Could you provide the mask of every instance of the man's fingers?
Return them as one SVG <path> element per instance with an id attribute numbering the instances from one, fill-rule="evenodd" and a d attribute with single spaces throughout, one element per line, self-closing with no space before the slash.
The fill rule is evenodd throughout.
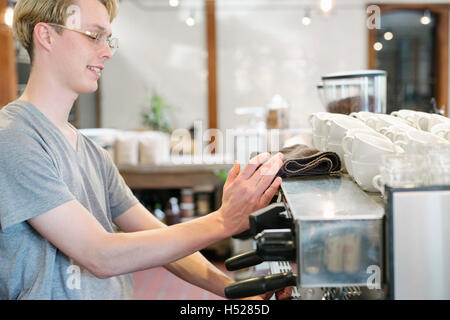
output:
<path id="1" fill-rule="evenodd" d="M 284 300 L 288 299 L 292 297 L 292 289 L 291 287 L 287 287 L 283 289 L 275 292 L 275 294 L 277 298 L 277 300 Z"/>
<path id="2" fill-rule="evenodd" d="M 240 170 L 240 163 L 237 161 L 236 160 L 233 166 L 228 173 L 228 175 L 225 183 L 224 188 L 234 181 L 239 174 Z"/>
<path id="3" fill-rule="evenodd" d="M 261 198 L 261 205 L 266 207 L 275 195 L 277 191 L 281 184 L 282 180 L 280 177 L 277 177 L 272 183 L 268 189 L 264 192 Z"/>
<path id="4" fill-rule="evenodd" d="M 270 185 L 273 181 L 274 178 L 279 171 L 283 164 L 282 157 L 277 155 L 272 158 L 270 162 L 268 162 L 255 173 L 254 176 L 258 175 L 259 179 L 256 186 L 258 194 L 262 194 Z"/>
<path id="5" fill-rule="evenodd" d="M 253 174 L 260 165 L 264 163 L 270 158 L 270 154 L 266 152 L 258 155 L 251 159 L 241 173 L 241 176 L 245 179 L 247 179 L 253 175 Z"/>
<path id="6" fill-rule="evenodd" d="M 262 166 L 258 170 L 260 175 L 265 176 L 269 176 L 274 177 L 278 172 L 281 167 L 282 167 L 283 163 L 282 158 L 283 160 L 283 155 L 282 153 L 278 153 L 274 156 Z"/>
<path id="7" fill-rule="evenodd" d="M 264 178 L 266 178 L 266 183 L 265 187 L 260 187 L 264 190 L 260 190 L 261 192 L 265 190 L 272 181 L 274 176 L 276 175 L 283 164 L 282 160 L 283 154 L 279 153 L 272 157 L 262 165 L 258 169 L 251 178 L 253 184 L 258 185 L 260 181 Z"/>

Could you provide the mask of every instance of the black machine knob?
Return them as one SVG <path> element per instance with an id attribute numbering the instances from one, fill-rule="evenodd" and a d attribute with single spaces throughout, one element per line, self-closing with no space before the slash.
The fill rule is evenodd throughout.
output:
<path id="1" fill-rule="evenodd" d="M 270 291 L 283 289 L 288 286 L 295 286 L 297 282 L 297 276 L 291 272 L 286 272 L 277 274 L 252 278 L 236 282 L 230 285 L 225 288 L 225 296 L 230 299 L 235 299 L 258 295 L 266 293 Z"/>
<path id="2" fill-rule="evenodd" d="M 249 216 L 249 220 L 250 228 L 247 230 L 239 234 L 233 236 L 233 238 L 240 239 L 248 239 L 255 236 L 262 231 L 266 229 L 278 229 L 287 228 L 294 229 L 293 221 L 291 217 L 288 216 L 284 203 L 280 202 L 270 204 L 270 205 L 254 212 Z"/>
<path id="3" fill-rule="evenodd" d="M 295 237 L 292 230 L 288 229 L 284 229 L 282 230 L 266 230 L 258 235 L 256 238 L 257 244 L 257 249 L 250 251 L 244 253 L 230 258 L 225 261 L 226 270 L 232 271 L 256 265 L 266 261 L 295 261 L 296 257 L 296 250 Z"/>
<path id="4" fill-rule="evenodd" d="M 257 243 L 257 251 L 258 253 L 264 261 L 295 261 L 296 257 L 296 247 L 294 231 L 290 229 L 278 230 L 269 230 L 264 231 L 258 235 L 256 239 Z"/>

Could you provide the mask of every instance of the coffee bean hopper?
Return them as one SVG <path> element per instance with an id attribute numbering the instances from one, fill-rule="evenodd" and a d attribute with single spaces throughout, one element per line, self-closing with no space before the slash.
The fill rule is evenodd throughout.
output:
<path id="1" fill-rule="evenodd" d="M 352 71 L 333 73 L 322 76 L 322 82 L 317 87 L 322 102 L 328 112 L 337 113 L 349 114 L 353 112 L 366 111 L 377 113 L 386 113 L 387 75 L 386 71 L 380 70 L 358 70 Z"/>

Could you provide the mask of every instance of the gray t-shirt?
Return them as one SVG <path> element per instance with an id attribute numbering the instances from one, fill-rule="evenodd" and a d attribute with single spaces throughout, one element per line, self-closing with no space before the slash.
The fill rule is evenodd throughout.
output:
<path id="1" fill-rule="evenodd" d="M 59 129 L 51 122 L 32 104 L 18 100 L 7 105 L 0 112 L 0 299 L 129 299 L 133 297 L 133 282 L 131 274 L 103 279 L 97 278 L 55 247 L 28 224 L 27 220 L 44 213 L 69 201 L 76 199 L 94 216 L 108 232 L 115 232 L 112 220 L 138 202 L 123 180 L 113 162 L 106 151 L 78 132 L 78 148 L 74 149 Z"/>

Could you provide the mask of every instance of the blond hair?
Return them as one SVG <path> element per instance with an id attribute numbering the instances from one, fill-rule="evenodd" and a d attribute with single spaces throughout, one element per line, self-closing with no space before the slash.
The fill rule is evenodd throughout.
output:
<path id="1" fill-rule="evenodd" d="M 68 16 L 68 10 L 70 6 L 75 4 L 76 0 L 20 0 L 16 5 L 14 10 L 13 29 L 14 36 L 27 51 L 30 57 L 31 61 L 33 61 L 33 33 L 35 25 L 40 22 L 64 24 Z M 118 5 L 116 0 L 98 0 L 105 6 L 110 17 L 110 23 L 115 18 Z M 57 32 L 61 32 L 61 30 L 57 30 Z"/>

